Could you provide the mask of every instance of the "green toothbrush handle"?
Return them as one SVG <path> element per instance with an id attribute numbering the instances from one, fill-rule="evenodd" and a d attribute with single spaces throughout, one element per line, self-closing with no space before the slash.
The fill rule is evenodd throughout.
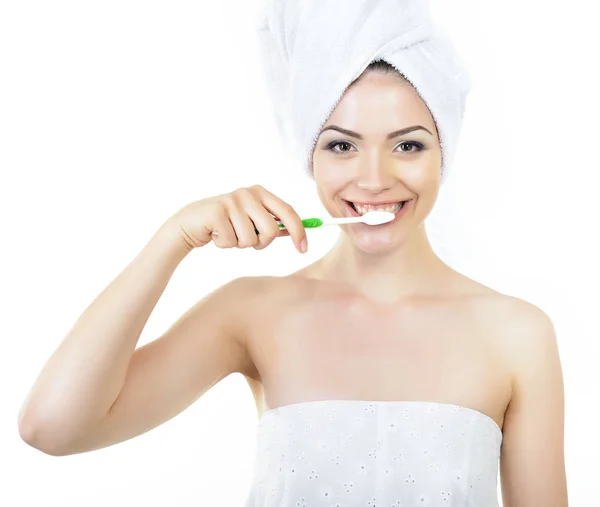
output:
<path id="1" fill-rule="evenodd" d="M 308 218 L 302 220 L 302 225 L 303 223 L 304 228 L 316 228 L 321 227 L 324 223 L 322 219 L 318 218 Z M 278 221 L 277 223 L 279 227 L 279 229 L 285 230 L 286 229 L 285 225 Z M 255 231 L 258 235 L 259 232 L 255 227 Z"/>
<path id="2" fill-rule="evenodd" d="M 302 223 L 305 229 L 306 228 L 317 228 L 322 226 L 323 224 L 323 220 L 319 218 L 305 218 L 307 219 L 302 219 Z M 279 222 L 278 223 L 280 229 L 285 229 L 285 226 Z"/>

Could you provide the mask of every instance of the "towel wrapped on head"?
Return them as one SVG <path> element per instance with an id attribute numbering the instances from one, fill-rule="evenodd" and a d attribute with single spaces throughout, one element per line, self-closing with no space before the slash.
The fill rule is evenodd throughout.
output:
<path id="1" fill-rule="evenodd" d="M 276 123 L 286 145 L 301 159 L 308 173 L 312 174 L 312 155 L 319 132 L 352 82 L 357 79 L 372 61 L 383 60 L 392 65 L 410 82 L 429 109 L 436 124 L 442 154 L 441 183 L 445 180 L 453 160 L 460 131 L 470 82 L 468 70 L 444 30 L 432 21 L 427 0 L 268 0 L 258 21 L 257 32 L 261 59 L 268 89 L 273 102 Z"/>

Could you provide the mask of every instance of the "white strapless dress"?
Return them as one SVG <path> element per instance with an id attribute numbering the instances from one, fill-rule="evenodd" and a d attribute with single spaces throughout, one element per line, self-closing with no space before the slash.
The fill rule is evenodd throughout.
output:
<path id="1" fill-rule="evenodd" d="M 493 418 L 473 409 L 440 402 L 399 401 L 322 400 L 296 403 L 265 411 L 258 424 L 256 455 L 253 481 L 244 507 L 498 507 L 498 476 L 502 431 Z"/>

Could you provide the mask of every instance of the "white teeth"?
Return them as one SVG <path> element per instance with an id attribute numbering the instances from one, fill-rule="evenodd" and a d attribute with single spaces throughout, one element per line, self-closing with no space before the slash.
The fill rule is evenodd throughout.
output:
<path id="1" fill-rule="evenodd" d="M 373 210 L 382 211 L 386 211 L 394 213 L 394 214 L 401 210 L 403 206 L 403 203 L 399 203 L 392 205 L 381 206 L 367 205 L 361 205 L 354 203 L 352 203 L 357 211 L 361 216 L 370 211 L 375 211 Z"/>

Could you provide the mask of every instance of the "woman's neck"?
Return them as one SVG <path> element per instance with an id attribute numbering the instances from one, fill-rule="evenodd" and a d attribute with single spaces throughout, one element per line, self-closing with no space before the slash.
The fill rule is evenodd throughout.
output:
<path id="1" fill-rule="evenodd" d="M 307 269 L 309 276 L 316 278 L 344 283 L 371 300 L 384 303 L 390 303 L 404 298 L 433 296 L 447 291 L 450 280 L 456 280 L 457 273 L 440 259 L 431 248 L 423 226 L 402 244 L 387 252 L 369 253 L 357 248 L 349 237 L 342 232 L 338 241 L 326 255 Z"/>

